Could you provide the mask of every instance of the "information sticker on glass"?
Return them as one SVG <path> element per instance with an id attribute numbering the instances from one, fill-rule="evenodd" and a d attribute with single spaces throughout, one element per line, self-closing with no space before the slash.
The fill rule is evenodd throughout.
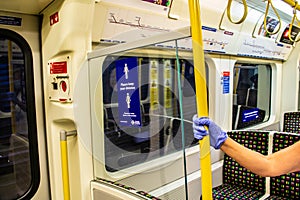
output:
<path id="1" fill-rule="evenodd" d="M 118 104 L 119 118 L 119 122 L 121 126 L 141 126 L 141 118 L 139 90 L 138 69 L 138 65 L 137 58 L 133 57 L 131 58 L 127 58 L 116 61 L 116 72 L 118 92 Z"/>

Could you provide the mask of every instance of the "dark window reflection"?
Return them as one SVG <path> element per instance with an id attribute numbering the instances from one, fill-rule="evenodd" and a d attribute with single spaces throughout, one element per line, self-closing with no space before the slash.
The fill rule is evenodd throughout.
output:
<path id="1" fill-rule="evenodd" d="M 240 129 L 256 125 L 267 120 L 269 116 L 270 102 L 271 74 L 271 69 L 269 65 L 243 64 L 236 64 L 234 71 L 234 83 L 233 108 L 232 129 Z M 263 82 L 259 82 L 259 80 L 263 80 Z"/>
<path id="2" fill-rule="evenodd" d="M 15 199 L 25 194 L 29 190 L 31 183 L 31 174 L 29 153 L 28 132 L 26 101 L 25 72 L 24 55 L 19 46 L 12 41 L 8 40 L 5 38 L 0 38 L 0 117 L 0 200 Z"/>

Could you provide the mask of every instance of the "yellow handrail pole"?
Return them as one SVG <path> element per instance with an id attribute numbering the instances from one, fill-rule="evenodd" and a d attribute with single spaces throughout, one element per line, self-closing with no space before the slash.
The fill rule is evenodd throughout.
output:
<path id="1" fill-rule="evenodd" d="M 67 141 L 66 137 L 63 132 L 62 130 L 61 132 L 60 146 L 61 148 L 61 160 L 62 172 L 63 190 L 64 196 L 64 200 L 70 200 L 69 180 L 68 163 L 68 154 Z"/>
<path id="2" fill-rule="evenodd" d="M 9 81 L 9 89 L 10 93 L 13 93 L 14 91 L 14 76 L 12 62 L 12 41 L 10 40 L 8 40 L 7 49 L 8 47 L 8 63 Z M 15 105 L 11 100 L 10 104 L 11 116 L 11 121 L 12 133 L 14 134 L 16 132 L 15 129 Z"/>
<path id="3" fill-rule="evenodd" d="M 70 200 L 70 193 L 69 178 L 68 159 L 68 155 L 67 140 L 67 136 L 76 135 L 77 133 L 76 131 L 72 131 L 68 132 L 64 130 L 60 131 L 60 139 L 61 157 L 62 175 L 63 186 L 64 200 Z"/>
<path id="4" fill-rule="evenodd" d="M 296 9 L 300 11 L 300 5 L 296 3 L 298 2 L 297 1 L 291 0 L 281 0 L 283 1 L 291 6 L 296 8 Z"/>
<path id="5" fill-rule="evenodd" d="M 197 110 L 198 116 L 208 116 L 207 100 L 206 83 L 205 77 L 206 77 L 205 69 L 204 56 L 202 34 L 202 28 L 200 14 L 200 7 L 199 0 L 189 0 L 189 7 L 191 28 L 192 40 L 193 52 L 194 68 L 195 78 L 196 92 Z M 212 175 L 211 168 L 210 147 L 209 136 L 205 136 L 204 139 L 199 142 L 200 152 L 201 177 L 202 185 L 202 196 L 203 200 L 212 200 Z"/>

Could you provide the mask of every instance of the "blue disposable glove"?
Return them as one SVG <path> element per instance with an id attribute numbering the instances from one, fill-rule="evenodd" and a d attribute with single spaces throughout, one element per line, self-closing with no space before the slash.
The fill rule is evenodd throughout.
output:
<path id="1" fill-rule="evenodd" d="M 193 118 L 193 126 L 194 138 L 199 139 L 197 140 L 202 140 L 204 136 L 208 135 L 209 133 L 210 137 L 210 145 L 216 149 L 220 149 L 221 146 L 225 141 L 228 137 L 226 132 L 221 129 L 218 125 L 213 122 L 213 121 L 206 117 L 202 117 L 198 118 L 196 114 Z M 207 126 L 208 128 L 208 132 L 206 129 L 204 126 Z"/>

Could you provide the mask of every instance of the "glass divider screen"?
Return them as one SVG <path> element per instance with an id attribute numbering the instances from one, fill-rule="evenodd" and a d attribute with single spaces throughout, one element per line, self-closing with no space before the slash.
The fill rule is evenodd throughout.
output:
<path id="1" fill-rule="evenodd" d="M 194 71 L 190 37 L 122 51 L 90 59 L 89 64 L 90 88 L 91 94 L 93 150 L 95 179 L 115 182 L 132 187 L 139 191 L 144 191 L 162 199 L 187 199 L 188 181 L 187 176 L 199 170 L 199 161 L 194 159 L 188 163 L 188 158 L 197 157 L 198 153 L 198 145 L 193 136 L 192 123 L 192 118 L 196 111 Z"/>

